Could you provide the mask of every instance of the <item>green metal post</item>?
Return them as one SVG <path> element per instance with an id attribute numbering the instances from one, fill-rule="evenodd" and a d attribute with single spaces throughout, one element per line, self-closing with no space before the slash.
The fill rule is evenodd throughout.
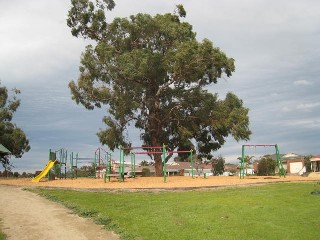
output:
<path id="1" fill-rule="evenodd" d="M 190 158 L 192 170 L 192 179 L 194 179 L 194 166 L 193 155 L 193 151 L 191 148 L 190 153 Z"/>
<path id="2" fill-rule="evenodd" d="M 122 176 L 121 180 L 124 181 L 124 149 L 123 151 L 122 158 L 121 173 L 121 178 Z"/>
<path id="3" fill-rule="evenodd" d="M 162 154 L 163 169 L 164 183 L 166 183 L 166 160 L 165 162 L 166 158 L 166 147 L 163 143 Z"/>
<path id="4" fill-rule="evenodd" d="M 62 172 L 63 158 L 63 149 L 60 149 L 59 154 L 59 159 L 60 165 L 59 163 L 60 167 L 60 175 L 59 177 L 61 180 L 62 176 Z"/>
<path id="5" fill-rule="evenodd" d="M 73 180 L 73 152 L 71 152 L 70 159 L 70 165 L 71 163 L 70 170 L 71 177 Z"/>
<path id="6" fill-rule="evenodd" d="M 68 159 L 67 161 L 68 156 L 68 152 L 66 149 L 65 154 L 65 180 L 67 177 L 67 173 L 66 175 L 67 171 L 67 165 Z"/>
<path id="7" fill-rule="evenodd" d="M 245 174 L 244 171 L 244 165 L 245 151 L 245 147 L 246 146 L 242 145 L 242 155 L 240 165 L 240 179 L 243 179 Z"/>
<path id="8" fill-rule="evenodd" d="M 75 178 L 77 179 L 78 165 L 78 153 L 76 153 L 76 163 L 75 167 L 76 167 L 75 171 L 75 175 L 76 177 Z"/>
<path id="9" fill-rule="evenodd" d="M 108 152 L 105 156 L 106 166 L 106 170 L 104 174 L 104 183 L 106 183 L 107 174 L 109 173 L 109 167 L 108 156 Z"/>
<path id="10" fill-rule="evenodd" d="M 121 145 L 120 147 L 120 158 L 118 170 L 119 172 L 119 179 L 121 182 L 123 177 L 122 166 L 124 164 L 122 164 L 124 161 L 124 151 Z"/>
<path id="11" fill-rule="evenodd" d="M 283 166 L 281 157 L 279 151 L 278 145 L 276 143 L 275 146 L 276 152 L 277 164 L 280 178 L 281 176 L 285 177 L 286 174 L 284 169 Z"/>

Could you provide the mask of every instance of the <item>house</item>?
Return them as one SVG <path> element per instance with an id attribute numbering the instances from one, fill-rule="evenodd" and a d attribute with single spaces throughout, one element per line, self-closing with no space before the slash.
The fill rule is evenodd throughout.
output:
<path id="1" fill-rule="evenodd" d="M 301 175 L 306 172 L 306 169 L 304 165 L 304 156 L 299 155 L 294 153 L 289 153 L 282 156 L 282 160 L 283 166 L 287 173 L 290 174 L 296 174 Z"/>
<path id="2" fill-rule="evenodd" d="M 239 164 L 235 164 L 227 163 L 224 165 L 224 171 L 223 175 L 225 176 L 229 176 L 234 175 L 238 173 L 240 168 Z"/>
<path id="3" fill-rule="evenodd" d="M 301 175 L 306 172 L 306 169 L 304 165 L 304 156 L 299 155 L 294 153 L 289 153 L 287 154 L 281 154 L 280 156 L 282 160 L 282 163 L 283 167 L 287 174 L 297 174 Z M 254 170 L 257 172 L 259 160 L 255 160 L 257 161 L 254 161 L 253 166 Z M 277 158 L 276 154 L 268 155 L 268 157 L 269 157 L 274 160 L 277 160 Z"/>
<path id="4" fill-rule="evenodd" d="M 191 163 L 192 162 L 186 162 L 174 161 L 176 162 L 168 163 L 166 167 L 167 173 L 169 175 L 191 176 L 192 176 L 192 170 L 194 176 L 204 176 L 204 175 L 208 176 L 212 176 L 212 166 L 211 164 L 197 163 L 193 163 L 193 167 Z"/>
<path id="5" fill-rule="evenodd" d="M 311 166 L 311 171 L 315 173 L 320 174 L 320 155 L 316 155 L 318 156 L 312 156 L 311 160 L 310 158 Z"/>

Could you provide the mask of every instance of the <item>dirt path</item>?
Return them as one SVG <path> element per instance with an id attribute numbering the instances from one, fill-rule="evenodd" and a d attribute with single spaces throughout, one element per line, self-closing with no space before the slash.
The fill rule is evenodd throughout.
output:
<path id="1" fill-rule="evenodd" d="M 114 240 L 119 239 L 114 233 L 105 231 L 101 226 L 95 224 L 89 219 L 82 218 L 72 213 L 60 204 L 52 202 L 37 195 L 31 192 L 24 191 L 18 187 L 6 186 L 0 185 L 0 216 L 2 229 L 9 239 L 20 239 L 18 240 L 28 239 L 67 240 L 106 239 Z"/>

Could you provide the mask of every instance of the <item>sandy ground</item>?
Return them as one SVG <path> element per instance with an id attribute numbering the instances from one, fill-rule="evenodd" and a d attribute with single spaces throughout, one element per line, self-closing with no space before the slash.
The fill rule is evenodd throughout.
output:
<path id="1" fill-rule="evenodd" d="M 98 191 L 111 191 L 126 190 L 131 191 L 150 190 L 154 191 L 165 190 L 175 190 L 180 189 L 185 190 L 197 188 L 211 188 L 257 184 L 281 182 L 314 181 L 320 181 L 320 175 L 314 178 L 308 177 L 293 176 L 281 177 L 273 176 L 275 177 L 247 177 L 243 180 L 238 177 L 209 177 L 205 179 L 200 177 L 190 178 L 192 177 L 167 177 L 165 184 L 163 178 L 157 177 L 127 179 L 123 182 L 120 182 L 115 178 L 105 184 L 103 179 L 65 179 L 50 181 L 45 179 L 38 183 L 31 182 L 31 179 L 0 179 L 0 222 L 2 229 L 7 235 L 9 239 L 47 239 L 51 240 L 58 239 L 62 240 L 67 239 L 79 240 L 92 239 L 119 239 L 114 233 L 106 231 L 88 219 L 82 218 L 73 214 L 69 210 L 57 203 L 51 202 L 31 192 L 21 190 L 25 187 L 64 188 L 68 189 Z"/>
<path id="2" fill-rule="evenodd" d="M 111 178 L 111 181 L 105 183 L 103 179 L 90 179 L 86 178 L 53 180 L 54 181 L 48 181 L 44 179 L 37 183 L 31 182 L 31 179 L 0 179 L 0 185 L 10 185 L 28 187 L 53 187 L 77 189 L 109 190 L 123 190 L 127 189 L 131 190 L 160 189 L 193 188 L 212 188 L 226 186 L 233 186 L 262 183 L 277 182 L 308 181 L 315 181 L 320 180 L 320 175 L 314 178 L 297 176 L 292 176 L 280 177 L 276 176 L 270 177 L 245 177 L 243 180 L 238 177 L 209 177 L 205 179 L 202 177 L 195 177 L 193 180 L 192 177 L 185 177 L 171 176 L 166 178 L 166 183 L 164 183 L 163 177 L 149 177 L 145 178 L 141 177 L 124 179 L 126 180 L 124 182 L 120 182 L 115 178 Z"/>

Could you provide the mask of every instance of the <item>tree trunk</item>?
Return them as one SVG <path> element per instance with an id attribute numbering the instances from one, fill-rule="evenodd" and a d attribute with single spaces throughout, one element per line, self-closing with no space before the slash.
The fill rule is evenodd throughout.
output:
<path id="1" fill-rule="evenodd" d="M 155 164 L 155 172 L 156 176 L 163 176 L 163 167 L 162 158 L 160 154 L 156 154 L 155 156 L 154 154 Z"/>
<path id="2" fill-rule="evenodd" d="M 161 153 L 157 153 L 152 156 L 154 156 L 155 166 L 155 172 L 156 176 L 163 176 L 163 170 L 162 155 Z M 161 129 L 155 122 L 155 125 L 157 129 L 157 131 L 153 132 L 152 141 L 152 146 L 156 146 L 157 147 L 162 145 L 158 140 L 160 136 L 159 131 L 160 133 L 159 129 Z M 160 149 L 155 149 L 156 152 L 162 152 L 162 151 L 161 147 Z"/>

